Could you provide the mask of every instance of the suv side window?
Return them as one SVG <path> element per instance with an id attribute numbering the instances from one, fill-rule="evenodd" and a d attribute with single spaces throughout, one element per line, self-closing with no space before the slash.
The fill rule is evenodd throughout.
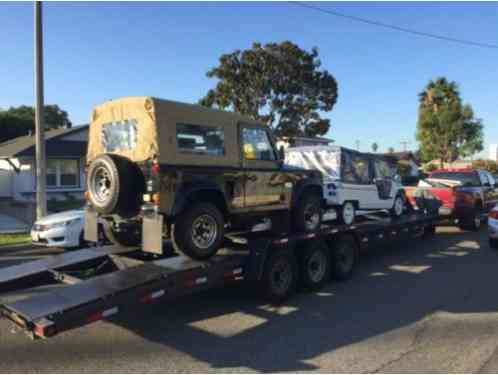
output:
<path id="1" fill-rule="evenodd" d="M 479 175 L 482 187 L 483 186 L 490 183 L 489 182 L 489 181 L 486 173 L 481 171 L 479 171 Z"/>
<path id="2" fill-rule="evenodd" d="M 224 137 L 224 132 L 221 127 L 184 124 L 177 124 L 176 134 L 177 138 L 177 146 L 180 152 L 185 153 L 190 153 L 212 155 L 216 156 L 225 154 Z"/>
<path id="3" fill-rule="evenodd" d="M 387 161 L 380 159 L 374 159 L 374 163 L 375 175 L 376 178 L 389 178 L 393 177 L 393 171 L 390 165 Z"/>
<path id="4" fill-rule="evenodd" d="M 492 187 L 495 186 L 496 182 L 496 181 L 492 174 L 491 174 L 487 172 L 486 172 L 488 179 Z"/>
<path id="5" fill-rule="evenodd" d="M 242 134 L 243 152 L 245 160 L 276 161 L 276 156 L 271 142 L 266 130 L 258 128 L 242 128 Z"/>
<path id="6" fill-rule="evenodd" d="M 354 154 L 350 154 L 345 152 L 343 155 L 343 181 L 348 183 L 359 184 L 370 184 L 371 182 L 370 164 L 368 159 L 361 155 Z"/>

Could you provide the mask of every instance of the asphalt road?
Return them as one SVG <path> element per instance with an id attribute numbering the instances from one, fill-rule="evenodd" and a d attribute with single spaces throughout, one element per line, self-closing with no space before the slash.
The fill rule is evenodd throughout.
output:
<path id="1" fill-rule="evenodd" d="M 279 309 L 269 306 L 252 290 L 237 287 L 209 292 L 172 303 L 152 305 L 105 322 L 101 322 L 65 333 L 48 340 L 31 341 L 6 320 L 0 320 L 0 372 L 213 372 L 217 371 L 238 372 L 314 371 L 331 372 L 498 372 L 498 296 L 495 289 L 498 284 L 498 254 L 488 248 L 485 229 L 478 233 L 465 233 L 449 228 L 441 228 L 435 237 L 381 248 L 363 258 L 352 280 L 341 283 L 331 283 L 319 293 L 300 293 Z M 46 255 L 34 250 L 0 255 L 0 267 Z"/>

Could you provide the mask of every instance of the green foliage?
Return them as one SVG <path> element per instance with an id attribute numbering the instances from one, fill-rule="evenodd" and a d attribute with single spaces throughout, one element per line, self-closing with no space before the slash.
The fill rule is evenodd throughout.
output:
<path id="1" fill-rule="evenodd" d="M 373 143 L 372 143 L 371 147 L 373 152 L 376 153 L 378 151 L 379 147 L 379 145 L 375 142 Z"/>
<path id="2" fill-rule="evenodd" d="M 389 147 L 388 149 L 388 153 L 392 154 L 393 152 L 394 154 L 395 150 L 393 147 Z"/>
<path id="3" fill-rule="evenodd" d="M 6 110 L 0 110 L 0 142 L 21 136 L 26 135 L 30 132 L 34 133 L 35 112 L 33 107 L 23 105 L 18 107 L 12 107 Z M 68 113 L 60 108 L 56 105 L 48 105 L 44 107 L 44 116 L 45 130 L 53 129 L 62 127 L 66 128 L 70 128 L 72 124 L 68 117 Z"/>
<path id="4" fill-rule="evenodd" d="M 436 165 L 432 163 L 427 164 L 424 168 L 423 168 L 426 173 L 429 173 L 433 171 L 438 169 L 439 167 Z"/>
<path id="5" fill-rule="evenodd" d="M 411 174 L 411 166 L 406 162 L 401 160 L 397 162 L 397 166 L 398 174 L 402 177 L 410 176 Z"/>
<path id="6" fill-rule="evenodd" d="M 484 160 L 480 159 L 472 162 L 472 168 L 485 170 L 493 174 L 498 174 L 498 164 L 496 161 L 492 160 Z"/>
<path id="7" fill-rule="evenodd" d="M 251 49 L 238 50 L 220 57 L 218 66 L 208 71 L 207 76 L 218 80 L 216 87 L 208 91 L 205 97 L 200 100 L 200 104 L 210 107 L 232 110 L 264 123 L 273 128 L 277 135 L 290 137 L 301 136 L 316 136 L 326 134 L 330 127 L 330 120 L 321 118 L 320 113 L 331 111 L 337 100 L 337 81 L 327 70 L 320 70 L 321 63 L 318 57 L 318 50 L 314 47 L 310 53 L 291 42 L 286 41 L 279 44 L 271 43 L 264 45 L 255 42 Z"/>
<path id="8" fill-rule="evenodd" d="M 417 139 L 420 144 L 422 159 L 426 161 L 437 159 L 441 160 L 441 164 L 452 162 L 459 158 L 470 156 L 483 149 L 483 126 L 480 120 L 475 118 L 472 108 L 469 104 L 463 104 L 456 83 L 447 81 L 446 78 L 439 78 L 434 81 L 430 81 L 426 88 L 419 96 L 419 111 L 417 129 Z"/>
<path id="9" fill-rule="evenodd" d="M 17 234 L 0 234 L 0 249 L 5 248 L 16 246 L 29 245 L 31 242 L 31 238 L 29 234 L 24 233 L 21 233 Z"/>

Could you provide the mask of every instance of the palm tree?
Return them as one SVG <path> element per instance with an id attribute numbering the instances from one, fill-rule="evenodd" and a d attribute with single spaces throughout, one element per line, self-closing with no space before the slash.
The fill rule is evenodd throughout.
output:
<path id="1" fill-rule="evenodd" d="M 373 143 L 372 143 L 371 147 L 373 152 L 376 153 L 379 147 L 379 145 L 375 142 Z"/>

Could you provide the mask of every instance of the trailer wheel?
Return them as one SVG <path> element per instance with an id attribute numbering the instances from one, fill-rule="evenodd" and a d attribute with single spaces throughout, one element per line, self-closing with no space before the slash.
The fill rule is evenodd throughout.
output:
<path id="1" fill-rule="evenodd" d="M 358 248 L 356 242 L 353 237 L 349 235 L 346 235 L 339 238 L 333 242 L 331 265 L 331 270 L 332 276 L 335 280 L 342 281 L 351 278 L 358 258 Z"/>
<path id="2" fill-rule="evenodd" d="M 261 286 L 265 292 L 269 300 L 273 303 L 282 303 L 294 293 L 297 284 L 298 276 L 298 269 L 295 257 L 292 252 L 286 249 L 281 249 L 269 255 L 265 265 Z"/>
<path id="3" fill-rule="evenodd" d="M 300 281 L 303 287 L 309 290 L 318 290 L 323 287 L 326 282 L 330 279 L 330 264 L 329 249 L 326 243 L 322 241 L 313 241 L 313 243 L 305 248 L 299 260 L 300 276 Z"/>
<path id="4" fill-rule="evenodd" d="M 477 231 L 480 229 L 482 223 L 481 218 L 481 211 L 479 208 L 475 208 L 468 216 L 459 220 L 460 224 L 461 225 L 459 225 L 462 230 Z"/>

